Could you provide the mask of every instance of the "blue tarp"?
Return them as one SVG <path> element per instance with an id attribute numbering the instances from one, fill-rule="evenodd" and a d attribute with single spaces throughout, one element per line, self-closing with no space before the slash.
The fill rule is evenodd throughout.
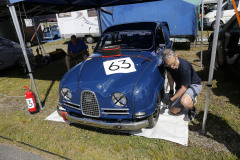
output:
<path id="1" fill-rule="evenodd" d="M 173 37 L 183 37 L 194 36 L 197 32 L 197 6 L 194 5 L 185 1 L 179 0 L 161 0 L 163 1 L 158 1 L 143 3 L 126 5 L 110 7 L 104 7 L 102 11 L 102 23 L 103 31 L 108 27 L 114 25 L 125 23 L 137 22 L 150 21 L 164 21 L 168 22 L 172 38 Z M 111 12 L 105 12 L 109 10 Z"/>

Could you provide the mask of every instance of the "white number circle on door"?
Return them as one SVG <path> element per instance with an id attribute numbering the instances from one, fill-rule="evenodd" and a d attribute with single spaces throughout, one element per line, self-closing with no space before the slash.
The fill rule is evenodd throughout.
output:
<path id="1" fill-rule="evenodd" d="M 134 72 L 136 71 L 135 66 L 132 60 L 130 59 L 132 58 L 126 57 L 128 58 L 124 58 L 113 60 L 103 62 L 104 67 L 106 74 L 107 75 L 119 73 L 129 73 Z"/>

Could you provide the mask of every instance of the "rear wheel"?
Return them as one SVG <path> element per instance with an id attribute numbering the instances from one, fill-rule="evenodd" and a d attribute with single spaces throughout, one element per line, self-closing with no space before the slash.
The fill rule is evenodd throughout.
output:
<path id="1" fill-rule="evenodd" d="M 86 42 L 89 43 L 94 43 L 94 40 L 92 36 L 87 36 L 86 38 Z"/>
<path id="2" fill-rule="evenodd" d="M 158 120 L 160 112 L 161 106 L 161 94 L 158 94 L 156 106 L 154 113 L 148 117 L 149 125 L 148 129 L 149 128 L 153 128 L 156 124 Z"/>
<path id="3" fill-rule="evenodd" d="M 23 58 L 19 58 L 15 61 L 15 65 L 17 66 L 17 73 L 22 74 L 26 74 L 27 72 L 27 68 L 25 64 L 25 60 Z"/>
<path id="4" fill-rule="evenodd" d="M 55 35 L 54 37 L 54 41 L 55 40 L 59 38 L 58 35 Z"/>
<path id="5" fill-rule="evenodd" d="M 212 22 L 212 23 L 211 27 L 213 31 L 215 28 L 215 22 L 216 21 Z M 220 20 L 219 29 L 223 24 L 224 23 Z"/>
<path id="6" fill-rule="evenodd" d="M 31 42 L 27 42 L 26 45 L 26 47 L 30 48 L 32 45 L 32 43 Z"/>

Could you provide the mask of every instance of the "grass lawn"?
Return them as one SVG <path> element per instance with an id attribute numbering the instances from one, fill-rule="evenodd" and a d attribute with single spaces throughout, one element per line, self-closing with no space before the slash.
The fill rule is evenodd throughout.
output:
<path id="1" fill-rule="evenodd" d="M 8 97 L 2 95 L 15 96 L 24 96 L 25 90 L 22 89 L 24 85 L 29 86 L 30 81 L 27 75 L 20 75 L 16 74 L 14 68 L 0 71 L 0 143 L 6 143 L 12 145 L 16 145 L 26 150 L 41 154 L 48 159 L 202 159 L 240 159 L 240 109 L 239 105 L 240 101 L 240 86 L 239 81 L 228 68 L 221 68 L 214 71 L 213 86 L 211 90 L 209 111 L 206 128 L 207 133 L 204 135 L 197 133 L 201 129 L 203 116 L 206 100 L 206 94 L 209 69 L 210 54 L 207 50 L 207 46 L 204 46 L 203 59 L 204 68 L 200 67 L 200 45 L 191 45 L 191 50 L 181 50 L 176 47 L 176 53 L 181 57 L 190 61 L 202 80 L 203 90 L 199 96 L 197 105 L 198 113 L 195 120 L 189 124 L 189 146 L 186 147 L 169 141 L 157 139 L 152 139 L 89 127 L 77 125 L 73 125 L 43 120 L 49 115 L 56 110 L 58 99 L 58 89 L 61 78 L 67 72 L 64 59 L 57 60 L 50 64 L 40 67 L 35 70 L 34 75 L 41 101 L 43 102 L 45 109 L 36 114 L 30 114 L 24 97 Z M 58 48 L 63 48 L 66 52 L 66 40 L 51 42 L 44 44 L 46 51 L 51 52 Z M 33 51 L 37 48 L 33 46 Z"/>

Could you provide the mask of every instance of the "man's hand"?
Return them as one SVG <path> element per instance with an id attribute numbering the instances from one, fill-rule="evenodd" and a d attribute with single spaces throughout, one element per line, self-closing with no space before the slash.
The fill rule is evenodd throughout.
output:
<path id="1" fill-rule="evenodd" d="M 174 94 L 174 90 L 170 90 L 168 94 L 169 98 L 172 98 Z"/>
<path id="2" fill-rule="evenodd" d="M 166 104 L 168 107 L 169 108 L 171 108 L 174 101 L 170 101 L 172 100 L 170 98 Z"/>

